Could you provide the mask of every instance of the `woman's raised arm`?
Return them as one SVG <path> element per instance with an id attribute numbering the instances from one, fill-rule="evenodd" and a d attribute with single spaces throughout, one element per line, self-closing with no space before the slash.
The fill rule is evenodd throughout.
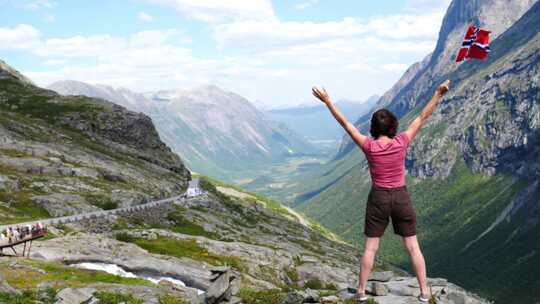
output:
<path id="1" fill-rule="evenodd" d="M 437 105 L 441 97 L 449 90 L 450 80 L 447 80 L 439 86 L 435 92 L 429 103 L 425 106 L 420 115 L 416 118 L 413 121 L 405 132 L 409 138 L 409 142 L 413 140 L 413 139 L 432 113 Z"/>
<path id="2" fill-rule="evenodd" d="M 365 135 L 361 134 L 358 130 L 352 123 L 348 122 L 346 118 L 337 108 L 332 102 L 330 97 L 324 88 L 321 90 L 314 86 L 312 90 L 313 95 L 323 102 L 328 108 L 334 117 L 338 122 L 342 126 L 357 145 L 361 147 L 367 138 Z"/>

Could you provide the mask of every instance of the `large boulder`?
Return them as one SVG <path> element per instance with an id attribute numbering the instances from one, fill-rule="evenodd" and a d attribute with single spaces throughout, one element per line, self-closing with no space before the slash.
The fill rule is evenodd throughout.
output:
<path id="1" fill-rule="evenodd" d="M 206 292 L 204 300 L 206 304 L 229 303 L 238 303 L 239 299 L 235 296 L 240 289 L 240 278 L 232 272 L 229 266 L 219 266 L 211 269 L 212 276 L 211 279 L 212 283 L 211 284 Z"/>
<path id="2" fill-rule="evenodd" d="M 367 280 L 372 281 L 387 282 L 391 280 L 392 279 L 394 275 L 392 271 L 387 271 L 383 272 L 371 272 Z"/>
<path id="3" fill-rule="evenodd" d="M 296 291 L 294 291 L 287 293 L 287 294 L 281 303 L 282 304 L 302 304 L 304 299 L 304 297 L 300 292 Z"/>
<path id="4" fill-rule="evenodd" d="M 66 288 L 59 291 L 56 296 L 55 300 L 55 304 L 87 304 L 95 302 L 93 295 L 96 290 L 92 288 L 77 288 L 79 289 L 71 288 Z"/>
<path id="5" fill-rule="evenodd" d="M 229 272 L 226 272 L 222 274 L 214 281 L 212 283 L 208 289 L 206 295 L 206 301 L 208 304 L 212 304 L 219 303 L 219 302 L 223 297 L 223 296 L 229 287 Z"/>

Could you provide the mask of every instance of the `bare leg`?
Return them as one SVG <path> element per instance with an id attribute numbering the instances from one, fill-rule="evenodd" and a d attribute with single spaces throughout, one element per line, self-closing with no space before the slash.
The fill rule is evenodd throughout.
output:
<path id="1" fill-rule="evenodd" d="M 422 295 L 425 297 L 429 296 L 430 294 L 427 283 L 426 272 L 426 268 L 425 261 L 418 242 L 416 235 L 415 236 L 403 237 L 403 241 L 405 246 L 407 250 L 421 290 Z"/>
<path id="2" fill-rule="evenodd" d="M 376 253 L 378 249 L 380 237 L 366 237 L 364 251 L 361 260 L 360 270 L 358 291 L 356 291 L 360 294 L 365 294 L 365 290 L 367 283 L 368 277 L 371 271 L 373 266 Z"/>

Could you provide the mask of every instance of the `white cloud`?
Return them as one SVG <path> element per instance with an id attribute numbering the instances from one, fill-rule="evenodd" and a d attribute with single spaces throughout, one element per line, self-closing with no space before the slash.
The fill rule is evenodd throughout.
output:
<path id="1" fill-rule="evenodd" d="M 373 66 L 369 64 L 362 62 L 354 62 L 356 63 L 347 64 L 344 68 L 348 70 L 356 71 L 361 72 L 373 72 L 374 70 Z"/>
<path id="2" fill-rule="evenodd" d="M 340 62 L 344 61 L 344 56 L 357 57 L 362 57 L 365 59 L 379 59 L 386 60 L 391 56 L 398 57 L 404 53 L 415 54 L 426 54 L 433 50 L 435 43 L 434 41 L 415 42 L 405 41 L 395 41 L 389 44 L 386 40 L 375 37 L 365 37 L 354 39 L 339 39 L 329 40 L 321 42 L 301 45 L 281 49 L 269 50 L 264 53 L 270 56 L 281 56 L 294 58 L 300 62 L 307 60 L 316 64 L 328 57 Z"/>
<path id="3" fill-rule="evenodd" d="M 405 11 L 412 13 L 429 13 L 431 12 L 444 13 L 450 4 L 451 0 L 407 0 L 405 7 Z"/>
<path id="4" fill-rule="evenodd" d="M 387 71 L 399 74 L 403 73 L 408 67 L 408 65 L 400 63 L 389 63 L 391 64 L 386 64 L 382 65 L 382 68 Z"/>
<path id="5" fill-rule="evenodd" d="M 0 27 L 0 49 L 28 49 L 36 46 L 39 42 L 40 35 L 39 31 L 30 25 L 24 24 L 20 24 L 14 27 Z"/>
<path id="6" fill-rule="evenodd" d="M 49 14 L 44 16 L 44 21 L 48 23 L 52 23 L 56 21 L 56 17 L 53 15 Z"/>
<path id="7" fill-rule="evenodd" d="M 254 72 L 249 79 L 250 89 L 235 76 L 228 77 L 235 80 L 221 80 L 236 87 L 249 97 L 256 100 L 269 101 L 265 90 L 271 91 L 274 96 L 271 100 L 287 100 L 293 103 L 305 102 L 304 98 L 309 98 L 309 92 L 302 92 L 301 88 L 323 83 L 335 93 L 339 92 L 342 97 L 361 99 L 368 97 L 361 94 L 380 94 L 394 83 L 414 60 L 419 60 L 432 51 L 435 46 L 443 16 L 442 10 L 430 9 L 423 12 L 410 9 L 396 14 L 376 16 L 367 19 L 349 18 L 327 22 L 298 22 L 274 20 L 253 20 L 235 21 L 215 25 L 213 35 L 219 48 L 225 51 L 231 49 L 236 53 L 240 52 L 243 59 L 250 57 L 261 61 L 263 63 L 246 63 Z M 272 87 L 282 87 L 284 92 L 272 90 Z M 269 67 L 273 67 L 273 72 L 269 72 Z M 262 79 L 263 74 L 270 79 Z M 421 3 L 414 3 L 419 8 Z M 280 68 L 287 72 L 280 73 Z"/>
<path id="8" fill-rule="evenodd" d="M 39 84 L 44 86 L 55 81 L 65 79 L 73 79 L 97 83 L 105 83 L 113 85 L 134 88 L 161 89 L 168 86 L 175 87 L 179 80 L 192 79 L 183 75 L 195 75 L 216 69 L 216 64 L 208 64 L 203 60 L 194 58 L 190 49 L 178 45 L 178 41 L 184 40 L 183 33 L 175 29 L 157 31 L 143 31 L 127 36 L 102 35 L 82 36 L 76 36 L 64 38 L 37 39 L 32 46 L 25 49 L 45 59 L 42 64 L 58 68 L 52 71 L 25 73 Z"/>
<path id="9" fill-rule="evenodd" d="M 33 1 L 28 1 L 24 6 L 25 8 L 33 10 L 36 10 L 44 8 L 51 8 L 57 4 L 56 2 L 48 0 L 31 0 Z"/>
<path id="10" fill-rule="evenodd" d="M 130 41 L 132 46 L 146 46 L 161 45 L 171 41 L 178 41 L 179 39 L 184 40 L 185 38 L 182 32 L 176 29 L 169 29 L 165 30 L 149 30 L 138 32 L 129 36 L 131 37 Z"/>
<path id="11" fill-rule="evenodd" d="M 306 1 L 299 3 L 295 5 L 295 8 L 299 10 L 303 10 L 308 8 L 311 7 L 319 2 L 318 0 L 309 0 L 307 1 Z"/>
<path id="12" fill-rule="evenodd" d="M 332 38 L 352 36 L 366 31 L 363 25 L 353 18 L 344 18 L 342 21 L 314 23 L 316 22 L 283 22 L 275 20 L 263 21 L 250 21 L 236 22 L 220 25 L 215 28 L 214 37 L 217 42 L 219 47 L 224 47 L 228 45 L 233 45 L 236 47 L 257 47 L 264 48 L 288 45 L 295 45 Z"/>
<path id="13" fill-rule="evenodd" d="M 233 20 L 255 20 L 276 19 L 274 11 L 270 0 L 147 0 L 153 3 L 169 6 L 188 16 L 188 17 L 211 23 L 222 22 Z"/>
<path id="14" fill-rule="evenodd" d="M 375 17 L 365 21 L 348 17 L 340 21 L 324 22 L 284 22 L 276 20 L 262 21 L 250 21 L 234 22 L 215 26 L 214 37 L 219 47 L 224 48 L 228 46 L 264 49 L 279 47 L 302 45 L 336 38 L 365 39 L 369 38 L 390 39 L 387 43 L 392 44 L 392 40 L 416 42 L 422 43 L 427 40 L 432 41 L 436 40 L 443 15 L 439 13 L 431 13 L 420 15 L 413 15 L 399 14 Z"/>
<path id="15" fill-rule="evenodd" d="M 43 64 L 48 65 L 62 65 L 66 63 L 66 60 L 52 59 L 51 59 L 44 61 Z"/>
<path id="16" fill-rule="evenodd" d="M 145 12 L 141 11 L 142 12 L 138 12 L 137 16 L 139 20 L 146 22 L 151 22 L 155 19 L 152 16 Z"/>
<path id="17" fill-rule="evenodd" d="M 175 29 L 158 31 L 144 31 L 136 33 L 126 37 L 107 35 L 75 36 L 67 38 L 50 38 L 39 42 L 39 47 L 33 47 L 30 51 L 42 57 L 67 58 L 94 58 L 97 60 L 107 60 L 119 53 L 119 60 L 125 60 L 125 56 L 129 55 L 133 56 L 137 53 L 148 51 L 153 54 L 156 47 L 164 47 L 163 51 L 170 55 L 170 46 L 167 42 L 174 41 L 183 41 L 184 39 L 181 32 Z M 142 55 L 139 60 L 144 61 L 148 61 L 152 58 L 145 58 Z M 177 49 L 184 49 L 179 47 Z"/>
<path id="18" fill-rule="evenodd" d="M 65 58 L 88 57 L 98 56 L 99 54 L 103 54 L 117 52 L 125 48 L 126 42 L 124 38 L 107 35 L 96 35 L 92 36 L 76 36 L 68 38 L 53 38 L 43 41 L 39 48 L 33 49 L 32 51 L 42 57 L 61 57 Z"/>
<path id="19" fill-rule="evenodd" d="M 367 26 L 371 32 L 378 36 L 396 39 L 423 38 L 432 39 L 436 39 L 438 35 L 443 15 L 442 13 L 436 12 L 418 15 L 409 15 L 405 14 L 391 15 L 375 18 L 368 22 Z"/>

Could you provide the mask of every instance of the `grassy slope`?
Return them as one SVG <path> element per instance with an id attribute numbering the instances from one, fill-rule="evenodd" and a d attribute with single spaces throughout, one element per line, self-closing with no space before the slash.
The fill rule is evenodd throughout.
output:
<path id="1" fill-rule="evenodd" d="M 537 212 L 523 207 L 518 213 L 513 215 L 511 222 L 504 221 L 489 233 L 464 251 L 458 245 L 451 249 L 447 244 L 447 250 L 458 250 L 455 254 L 447 255 L 447 259 L 433 265 L 432 270 L 438 273 L 443 273 L 451 279 L 459 280 L 460 283 L 491 297 L 497 299 L 497 303 L 537 303 L 540 299 L 538 292 L 540 285 L 538 278 L 538 269 L 540 269 L 540 245 L 538 241 L 540 234 L 539 229 L 532 229 L 536 224 L 531 222 L 531 218 L 538 218 L 538 216 L 531 216 L 530 212 Z M 536 193 L 530 196 L 528 203 L 537 204 L 540 192 L 537 188 Z M 523 187 L 524 181 L 520 181 L 513 185 L 511 191 Z M 494 194 L 500 193 L 504 185 L 499 188 L 491 188 Z M 442 250 L 445 248 L 434 241 L 425 245 L 433 244 Z M 505 193 L 500 200 L 509 195 Z"/>
<path id="2" fill-rule="evenodd" d="M 283 216 L 294 221 L 299 221 L 296 215 L 288 208 L 284 206 L 279 202 L 277 201 L 258 194 L 230 184 L 204 176 L 198 176 L 202 181 L 203 185 L 206 184 L 210 184 L 214 186 L 218 186 L 232 189 L 239 192 L 247 195 L 248 197 L 242 200 L 253 201 L 263 204 L 267 208 L 278 214 Z M 311 228 L 317 231 L 329 239 L 341 242 L 344 242 L 340 237 L 335 234 L 331 232 L 319 223 L 311 218 L 307 217 L 302 214 L 300 214 L 308 223 Z M 225 195 L 220 195 L 223 197 Z"/>

